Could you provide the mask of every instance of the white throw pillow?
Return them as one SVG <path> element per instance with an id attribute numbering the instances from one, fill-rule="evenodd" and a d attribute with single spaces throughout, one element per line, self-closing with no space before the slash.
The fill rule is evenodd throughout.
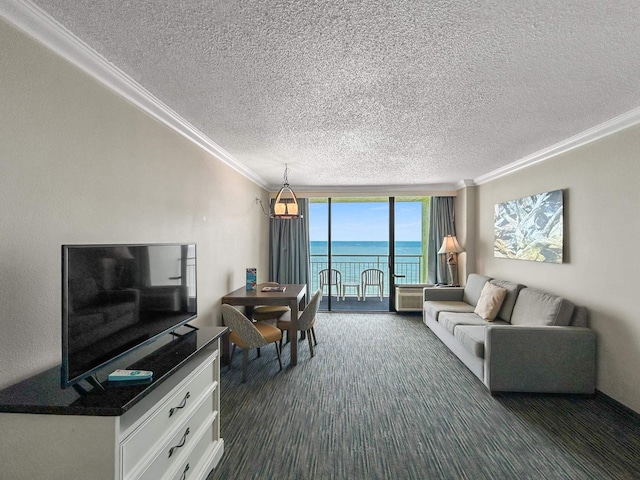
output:
<path id="1" fill-rule="evenodd" d="M 479 316 L 488 321 L 494 321 L 506 296 L 507 290 L 491 283 L 486 282 L 481 292 L 480 297 L 474 311 Z"/>

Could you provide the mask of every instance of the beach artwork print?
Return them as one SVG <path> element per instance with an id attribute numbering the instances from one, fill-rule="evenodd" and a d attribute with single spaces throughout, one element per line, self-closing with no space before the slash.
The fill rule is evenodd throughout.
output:
<path id="1" fill-rule="evenodd" d="M 501 203 L 495 205 L 495 231 L 494 256 L 498 257 L 552 263 L 563 263 L 563 190 L 555 190 Z"/>

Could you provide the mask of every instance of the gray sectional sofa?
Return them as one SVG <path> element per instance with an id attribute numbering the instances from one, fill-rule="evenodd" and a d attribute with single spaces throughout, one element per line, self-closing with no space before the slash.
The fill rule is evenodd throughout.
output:
<path id="1" fill-rule="evenodd" d="M 423 321 L 456 356 L 482 381 L 491 392 L 532 392 L 593 394 L 595 390 L 596 348 L 596 334 L 587 324 L 587 312 L 585 307 L 580 307 L 561 297 L 519 284 L 476 274 L 470 274 L 464 287 L 428 287 L 424 289 Z M 488 322 L 475 312 L 482 295 L 481 307 L 486 304 L 486 296 L 488 291 L 496 291 L 505 296 L 494 319 Z M 487 282 L 492 284 L 483 291 Z"/>

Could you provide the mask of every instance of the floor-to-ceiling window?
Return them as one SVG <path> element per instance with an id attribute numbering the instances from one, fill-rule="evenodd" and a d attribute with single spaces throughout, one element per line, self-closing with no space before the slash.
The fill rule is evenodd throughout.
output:
<path id="1" fill-rule="evenodd" d="M 426 277 L 425 252 L 428 225 L 429 197 L 370 197 L 366 198 L 310 198 L 310 212 L 311 290 L 323 287 L 322 310 L 333 310 L 388 311 L 393 308 L 394 285 L 401 283 L 422 283 Z"/>

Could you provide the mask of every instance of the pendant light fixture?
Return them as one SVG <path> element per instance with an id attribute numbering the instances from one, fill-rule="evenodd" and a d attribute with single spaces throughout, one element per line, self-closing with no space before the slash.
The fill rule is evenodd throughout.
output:
<path id="1" fill-rule="evenodd" d="M 285 164 L 284 178 L 283 185 L 276 196 L 273 205 L 273 217 L 276 218 L 290 219 L 295 218 L 300 218 L 298 202 L 295 194 L 288 183 L 288 165 Z"/>
<path id="2" fill-rule="evenodd" d="M 285 164 L 284 178 L 283 185 L 278 192 L 271 206 L 269 213 L 267 213 L 262 205 L 262 201 L 256 198 L 256 203 L 260 203 L 264 213 L 272 218 L 289 219 L 295 219 L 302 218 L 299 207 L 296 195 L 291 188 L 288 182 L 288 165 Z"/>

